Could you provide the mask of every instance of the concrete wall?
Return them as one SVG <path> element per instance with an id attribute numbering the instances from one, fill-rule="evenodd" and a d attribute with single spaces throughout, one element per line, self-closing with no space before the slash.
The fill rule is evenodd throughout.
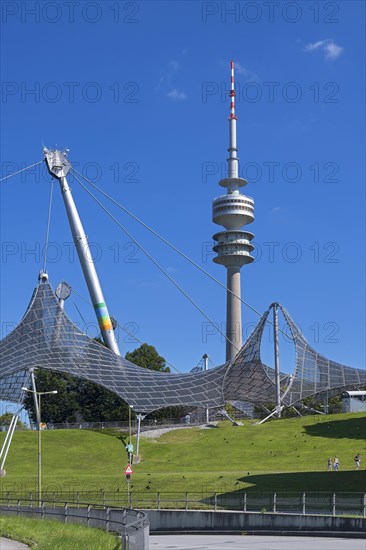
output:
<path id="1" fill-rule="evenodd" d="M 150 532 L 159 531 L 201 531 L 208 530 L 221 532 L 226 531 L 277 531 L 282 532 L 290 531 L 301 532 L 312 531 L 360 533 L 364 534 L 366 530 L 366 518 L 357 518 L 309 515 L 234 512 L 218 511 L 210 511 L 146 510 L 150 523 Z"/>
<path id="2" fill-rule="evenodd" d="M 353 397 L 349 397 L 345 398 L 343 396 L 342 401 L 342 412 L 366 412 L 366 401 L 362 401 L 358 399 Z"/>

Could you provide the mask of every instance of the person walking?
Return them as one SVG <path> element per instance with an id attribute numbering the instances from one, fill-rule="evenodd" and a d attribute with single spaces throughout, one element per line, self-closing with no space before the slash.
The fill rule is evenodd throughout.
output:
<path id="1" fill-rule="evenodd" d="M 360 453 L 358 453 L 354 458 L 355 462 L 355 466 L 357 470 L 360 468 Z"/>
<path id="2" fill-rule="evenodd" d="M 340 466 L 339 459 L 336 457 L 338 456 L 335 456 L 333 466 L 334 471 L 338 471 L 339 469 L 339 464 Z"/>
<path id="3" fill-rule="evenodd" d="M 327 463 L 327 469 L 328 471 L 332 471 L 332 460 L 329 456 Z"/>

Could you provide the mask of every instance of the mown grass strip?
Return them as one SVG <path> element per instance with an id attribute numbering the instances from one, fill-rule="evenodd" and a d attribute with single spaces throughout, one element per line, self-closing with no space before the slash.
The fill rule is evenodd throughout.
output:
<path id="1" fill-rule="evenodd" d="M 11 517 L 9 516 L 0 518 L 0 535 L 4 537 L 10 538 L 26 544 L 32 549 L 67 550 L 117 550 L 121 549 L 121 542 L 116 535 L 110 534 L 98 529 L 90 528 L 75 524 L 66 525 L 60 522 L 52 520 L 38 520 L 22 517 Z"/>

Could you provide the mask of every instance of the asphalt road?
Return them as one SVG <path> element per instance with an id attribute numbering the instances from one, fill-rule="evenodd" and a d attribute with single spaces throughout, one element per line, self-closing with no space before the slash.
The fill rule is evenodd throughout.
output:
<path id="1" fill-rule="evenodd" d="M 29 550 L 29 546 L 26 545 L 17 541 L 16 541 L 1 537 L 0 540 L 0 550 Z"/>
<path id="2" fill-rule="evenodd" d="M 301 537 L 283 536 L 219 535 L 150 535 L 150 550 L 366 550 L 366 541 L 363 539 L 352 539 L 320 537 Z"/>

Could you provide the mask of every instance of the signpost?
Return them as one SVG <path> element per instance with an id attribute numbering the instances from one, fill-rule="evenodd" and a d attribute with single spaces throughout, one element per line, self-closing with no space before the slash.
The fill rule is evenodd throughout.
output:
<path id="1" fill-rule="evenodd" d="M 126 445 L 126 451 L 127 449 L 129 463 L 131 463 L 133 458 L 134 447 L 132 443 L 131 442 Z"/>
<path id="2" fill-rule="evenodd" d="M 130 475 L 134 473 L 130 464 L 128 464 L 124 471 L 125 475 Z"/>
<path id="3" fill-rule="evenodd" d="M 130 480 L 131 474 L 135 473 L 134 472 L 130 464 L 131 463 L 128 463 L 126 468 L 125 468 L 124 472 L 128 486 L 128 502 L 130 502 Z"/>

